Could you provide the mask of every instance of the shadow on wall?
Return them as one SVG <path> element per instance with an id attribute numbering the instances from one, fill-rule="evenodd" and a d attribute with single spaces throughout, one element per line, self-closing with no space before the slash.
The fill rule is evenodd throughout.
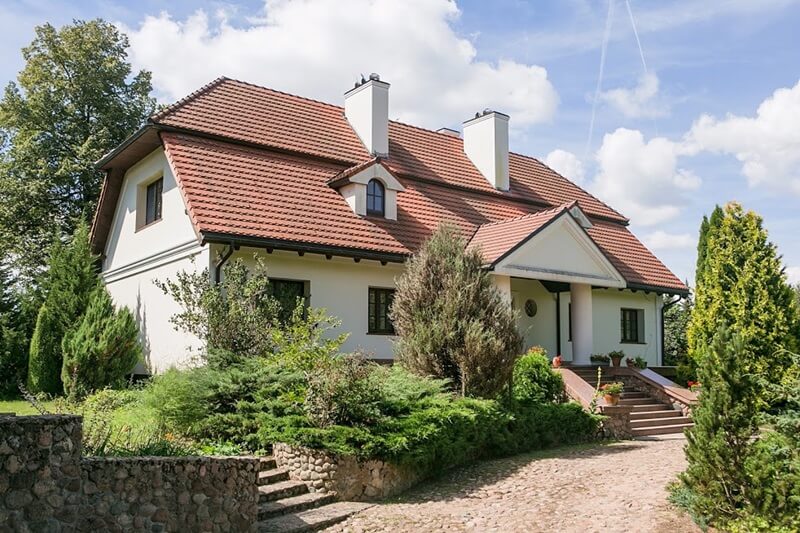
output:
<path id="1" fill-rule="evenodd" d="M 139 338 L 142 348 L 143 361 L 135 368 L 133 373 L 137 375 L 142 374 L 148 375 L 152 373 L 151 348 L 147 327 L 146 312 L 144 309 L 141 296 L 141 292 L 137 291 L 135 315 L 135 319 L 139 332 Z"/>

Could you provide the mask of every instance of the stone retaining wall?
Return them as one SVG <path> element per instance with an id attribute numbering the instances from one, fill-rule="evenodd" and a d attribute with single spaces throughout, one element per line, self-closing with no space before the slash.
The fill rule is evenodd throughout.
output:
<path id="1" fill-rule="evenodd" d="M 80 417 L 68 415 L 42 416 L 0 416 L 0 522 L 2 531 L 252 531 L 257 521 L 257 492 L 258 458 L 175 457 L 81 458 L 82 429 Z"/>
<path id="2" fill-rule="evenodd" d="M 419 482 L 424 477 L 422 472 L 409 468 L 378 460 L 360 461 L 354 457 L 337 455 L 323 451 L 280 443 L 275 443 L 272 449 L 278 466 L 289 468 L 289 474 L 292 479 L 304 481 L 312 492 L 335 492 L 339 500 L 356 501 L 374 501 L 399 494 Z"/>

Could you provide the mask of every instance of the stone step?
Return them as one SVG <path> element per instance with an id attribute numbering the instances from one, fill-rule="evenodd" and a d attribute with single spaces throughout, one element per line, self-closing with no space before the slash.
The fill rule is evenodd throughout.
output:
<path id="1" fill-rule="evenodd" d="M 258 486 L 259 498 L 259 502 L 264 503 L 303 494 L 308 492 L 308 486 L 302 481 L 287 480 L 281 481 L 267 485 Z"/>
<path id="2" fill-rule="evenodd" d="M 661 426 L 669 426 L 683 424 L 692 424 L 691 418 L 687 417 L 681 416 L 678 411 L 674 412 L 678 415 L 671 417 L 643 418 L 634 420 L 632 419 L 630 424 L 632 428 L 641 428 Z"/>
<path id="3" fill-rule="evenodd" d="M 286 468 L 274 468 L 260 471 L 258 477 L 258 485 L 265 485 L 289 479 L 289 470 Z"/>
<path id="4" fill-rule="evenodd" d="M 620 405 L 631 405 L 635 406 L 648 405 L 661 404 L 658 401 L 650 397 L 645 397 L 641 398 L 630 398 L 632 399 L 621 398 L 619 402 Z"/>
<path id="5" fill-rule="evenodd" d="M 683 430 L 693 426 L 692 422 L 682 424 L 667 425 L 657 426 L 653 426 L 645 428 L 632 428 L 631 433 L 632 431 L 633 436 L 647 436 L 662 435 L 683 433 Z"/>
<path id="6" fill-rule="evenodd" d="M 258 519 L 263 520 L 273 517 L 290 513 L 294 513 L 308 509 L 315 508 L 335 501 L 336 497 L 335 493 L 307 493 L 259 504 Z"/>
<path id="7" fill-rule="evenodd" d="M 271 456 L 265 456 L 259 458 L 259 463 L 260 471 L 264 471 L 273 469 L 277 468 L 277 464 L 275 458 Z"/>
<path id="8" fill-rule="evenodd" d="M 651 397 L 641 392 L 635 391 L 637 392 L 626 392 L 624 390 L 621 396 L 621 399 L 632 399 L 645 398 L 649 398 Z"/>
<path id="9" fill-rule="evenodd" d="M 681 412 L 664 405 L 660 410 L 644 410 L 631 412 L 630 417 L 632 421 L 637 420 L 667 418 L 673 418 L 671 417 L 681 416 Z"/>
<path id="10" fill-rule="evenodd" d="M 656 403 L 654 404 L 635 404 L 631 407 L 633 407 L 632 413 L 648 412 L 655 411 L 665 411 L 663 410 L 671 411 L 675 411 L 671 407 L 660 403 Z"/>
<path id="11" fill-rule="evenodd" d="M 369 507 L 373 504 L 357 502 L 336 502 L 321 507 L 275 517 L 261 521 L 257 525 L 257 532 L 262 533 L 296 533 L 317 531 L 342 521 L 351 515 Z"/>

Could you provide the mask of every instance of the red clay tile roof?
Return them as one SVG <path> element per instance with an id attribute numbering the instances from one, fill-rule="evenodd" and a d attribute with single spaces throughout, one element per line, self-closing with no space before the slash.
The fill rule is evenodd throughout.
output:
<path id="1" fill-rule="evenodd" d="M 468 244 L 468 248 L 480 248 L 486 265 L 493 264 L 511 249 L 533 233 L 547 224 L 566 210 L 573 206 L 577 202 L 571 202 L 552 209 L 532 213 L 518 217 L 485 224 L 478 227 Z"/>
<path id="2" fill-rule="evenodd" d="M 205 238 L 214 235 L 309 246 L 316 246 L 383 254 L 398 259 L 413 253 L 441 222 L 451 222 L 471 237 L 480 226 L 487 244 L 492 242 L 489 223 L 515 219 L 514 229 L 529 228 L 550 215 L 540 212 L 577 201 L 594 224 L 589 234 L 631 285 L 682 292 L 687 288 L 626 229 L 627 219 L 534 158 L 510 154 L 510 192 L 494 190 L 464 154 L 462 139 L 391 121 L 389 128 L 389 159 L 382 159 L 406 189 L 397 195 L 398 219 L 394 221 L 372 216 L 360 217 L 354 214 L 342 196 L 329 185 L 332 179 L 373 161 L 343 115 L 343 108 L 236 81 L 221 78 L 152 117 L 185 199 L 195 229 Z M 113 162 L 105 161 L 104 168 L 112 168 Z M 108 201 L 100 206 L 108 210 Z"/>

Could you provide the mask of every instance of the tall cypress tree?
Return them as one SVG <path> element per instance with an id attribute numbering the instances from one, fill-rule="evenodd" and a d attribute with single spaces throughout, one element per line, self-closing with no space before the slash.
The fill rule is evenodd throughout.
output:
<path id="1" fill-rule="evenodd" d="M 724 214 L 722 208 L 717 204 L 709 217 L 704 216 L 700 228 L 697 250 L 697 256 L 695 280 L 697 285 L 705 268 L 707 258 L 708 242 L 710 235 L 720 227 Z"/>
<path id="2" fill-rule="evenodd" d="M 62 360 L 61 341 L 69 328 L 73 327 L 85 311 L 91 294 L 100 283 L 97 273 L 97 257 L 91 253 L 89 241 L 89 229 L 86 223 L 80 223 L 71 239 L 67 244 L 57 241 L 52 246 L 48 272 L 43 282 L 45 301 L 40 309 L 30 348 L 28 380 L 28 388 L 33 392 L 44 392 L 52 394 L 60 394 L 63 389 L 61 380 Z"/>
<path id="3" fill-rule="evenodd" d="M 717 228 L 713 216 L 709 221 L 705 259 L 697 283 L 694 307 L 688 333 L 690 355 L 697 363 L 710 344 L 714 335 L 722 324 L 727 324 L 736 335 L 742 338 L 746 358 L 745 371 L 759 373 L 772 380 L 779 380 L 790 363 L 782 348 L 794 349 L 798 338 L 798 322 L 797 309 L 793 301 L 794 296 L 788 283 L 775 245 L 769 241 L 760 216 L 751 211 L 746 213 L 738 203 L 730 203 L 724 208 Z"/>

